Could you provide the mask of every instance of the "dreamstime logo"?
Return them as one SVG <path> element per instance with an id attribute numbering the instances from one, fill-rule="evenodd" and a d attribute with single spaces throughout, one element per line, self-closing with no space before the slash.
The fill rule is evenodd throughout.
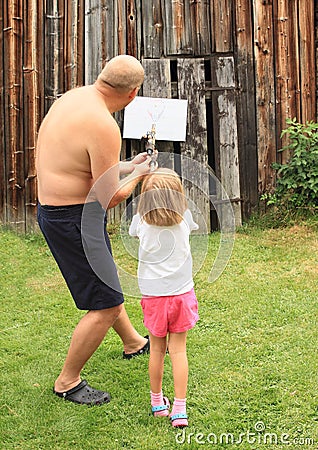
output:
<path id="1" fill-rule="evenodd" d="M 250 445 L 283 445 L 290 446 L 294 445 L 301 446 L 310 446 L 314 445 L 314 440 L 313 438 L 301 436 L 293 437 L 288 433 L 278 433 L 267 431 L 265 423 L 262 421 L 258 421 L 254 426 L 254 430 L 252 431 L 248 430 L 237 434 L 224 432 L 219 434 L 211 432 L 207 434 L 199 432 L 197 433 L 189 432 L 185 429 L 175 435 L 176 443 L 181 445 L 195 443 L 199 445 L 239 445 L 249 444 Z"/>
<path id="2" fill-rule="evenodd" d="M 171 159 L 172 155 L 175 167 L 180 167 L 182 180 L 185 189 L 187 202 L 195 221 L 199 226 L 199 230 L 191 236 L 191 251 L 193 262 L 193 276 L 197 273 L 207 261 L 207 257 L 211 258 L 211 252 L 209 248 L 209 236 L 210 228 L 207 220 L 210 216 L 210 209 L 215 209 L 218 220 L 220 235 L 219 246 L 207 271 L 207 281 L 212 283 L 222 274 L 230 258 L 233 249 L 235 233 L 235 219 L 231 202 L 224 188 L 213 172 L 211 168 L 183 155 L 170 154 L 159 152 L 157 160 L 160 167 L 171 167 Z M 118 168 L 113 167 L 102 175 L 92 188 L 88 195 L 83 209 L 81 229 L 83 246 L 91 267 L 103 282 L 115 290 L 122 291 L 124 295 L 140 296 L 138 284 L 137 273 L 131 273 L 131 269 L 127 270 L 126 263 L 123 267 L 116 261 L 116 269 L 109 250 L 104 238 L 104 221 L 100 213 L 96 213 L 92 205 L 96 198 L 96 191 L 102 191 L 105 199 L 104 206 L 109 204 L 111 200 L 116 193 L 117 185 L 114 181 L 118 174 Z M 121 217 L 120 232 L 121 240 L 127 256 L 133 260 L 138 258 L 138 240 L 128 235 L 129 224 L 132 215 L 136 212 L 137 197 L 126 208 Z M 119 286 L 114 275 L 114 270 L 118 273 L 121 286 Z M 116 185 L 116 190 L 110 187 Z M 167 154 L 170 158 L 167 162 Z M 121 183 L 125 184 L 125 178 Z"/>

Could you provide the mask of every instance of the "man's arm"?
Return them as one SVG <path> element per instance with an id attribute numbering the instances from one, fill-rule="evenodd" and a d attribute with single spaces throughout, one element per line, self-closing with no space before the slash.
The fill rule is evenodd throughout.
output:
<path id="1" fill-rule="evenodd" d="M 121 202 L 129 197 L 135 188 L 145 175 L 149 173 L 150 169 L 150 161 L 151 161 L 150 157 L 146 156 L 146 159 L 141 163 L 135 165 L 132 173 L 126 177 L 122 179 L 119 183 L 118 190 L 114 194 L 109 202 L 108 209 L 114 207 Z"/>
<path id="2" fill-rule="evenodd" d="M 92 128 L 94 131 L 90 140 L 88 151 L 90 159 L 92 179 L 94 183 L 93 194 L 92 198 L 97 199 L 105 209 L 112 208 L 130 196 L 134 189 L 144 176 L 150 171 L 149 164 L 150 160 L 148 156 L 139 156 L 140 163 L 136 165 L 136 158 L 124 165 L 119 162 L 121 143 L 121 137 L 119 128 L 113 117 L 109 116 L 95 124 Z M 120 169 L 131 173 L 120 181 Z"/>

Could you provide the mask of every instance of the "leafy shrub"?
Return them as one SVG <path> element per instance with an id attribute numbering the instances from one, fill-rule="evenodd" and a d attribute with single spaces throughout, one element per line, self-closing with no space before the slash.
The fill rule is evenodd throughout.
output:
<path id="1" fill-rule="evenodd" d="M 289 150 L 291 154 L 290 158 L 285 164 L 273 163 L 272 166 L 277 172 L 277 181 L 274 193 L 265 193 L 261 198 L 265 201 L 267 205 L 276 205 L 287 209 L 310 208 L 318 208 L 318 123 L 310 122 L 303 124 L 297 123 L 295 119 L 287 119 L 287 123 L 289 127 L 283 130 L 281 136 L 289 135 L 289 143 L 279 151 L 284 151 Z"/>

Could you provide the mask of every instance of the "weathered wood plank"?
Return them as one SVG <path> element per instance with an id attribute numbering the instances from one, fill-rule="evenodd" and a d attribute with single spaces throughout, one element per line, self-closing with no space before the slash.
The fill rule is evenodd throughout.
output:
<path id="1" fill-rule="evenodd" d="M 211 59 L 211 76 L 212 88 L 230 88 L 235 89 L 235 73 L 234 60 L 233 56 L 216 56 Z"/>
<path id="2" fill-rule="evenodd" d="M 137 29 L 136 20 L 137 20 L 136 13 L 136 8 L 135 1 L 133 0 L 127 0 L 126 22 L 127 24 L 127 53 L 131 55 L 136 57 L 137 55 L 137 44 L 136 27 Z"/>
<path id="3" fill-rule="evenodd" d="M 315 66 L 316 90 L 316 94 L 315 98 L 316 102 L 316 111 L 315 120 L 317 120 L 318 113 L 317 109 L 318 107 L 318 103 L 317 99 L 318 95 L 318 2 L 315 1 L 314 6 L 314 12 L 315 32 L 315 54 L 316 62 Z"/>
<path id="4" fill-rule="evenodd" d="M 191 27 L 189 27 L 190 21 L 189 0 L 162 0 L 162 14 L 164 21 L 164 30 L 165 48 L 164 52 L 166 57 L 167 56 L 182 54 L 184 55 L 189 54 L 193 54 L 193 49 L 191 39 Z"/>
<path id="5" fill-rule="evenodd" d="M 216 57 L 211 60 L 212 97 L 213 113 L 213 123 L 215 146 L 216 174 L 229 198 L 232 202 L 235 220 L 237 225 L 241 225 L 242 221 L 239 164 L 237 121 L 237 116 L 235 92 L 235 80 L 234 57 Z M 217 195 L 222 196 L 221 191 Z M 208 127 L 213 124 L 207 124 Z"/>
<path id="6" fill-rule="evenodd" d="M 64 92 L 72 88 L 83 85 L 84 81 L 83 48 L 83 36 L 84 26 L 83 22 L 84 0 L 72 0 L 65 3 L 65 24 L 64 47 Z"/>
<path id="7" fill-rule="evenodd" d="M 178 85 L 179 99 L 188 99 L 188 108 L 187 125 L 186 142 L 180 144 L 181 154 L 181 172 L 187 197 L 195 203 L 200 213 L 196 215 L 195 220 L 202 224 L 202 218 L 206 224 L 208 229 L 210 229 L 209 177 L 207 168 L 208 164 L 206 121 L 205 92 L 204 59 L 178 59 Z M 193 160 L 200 164 L 201 169 L 199 172 L 193 164 Z"/>
<path id="8" fill-rule="evenodd" d="M 0 107 L 0 223 L 6 223 L 6 181 L 5 158 L 5 135 L 4 137 L 5 128 L 3 125 L 5 122 L 5 113 L 3 100 L 4 98 L 4 88 L 3 81 L 5 62 L 3 52 L 3 33 L 4 23 L 3 19 L 4 9 L 4 0 L 0 0 L 0 100 L 1 98 Z"/>
<path id="9" fill-rule="evenodd" d="M 116 54 L 115 49 L 115 42 L 117 42 L 117 35 L 114 34 L 117 30 L 114 25 L 116 17 L 115 16 L 115 1 L 109 2 L 108 0 L 102 10 L 102 31 L 101 29 L 102 37 L 102 57 L 103 65 Z"/>
<path id="10" fill-rule="evenodd" d="M 236 59 L 237 95 L 237 113 L 239 154 L 241 194 L 243 211 L 243 216 L 248 217 L 258 204 L 258 180 L 256 122 L 255 102 L 254 59 L 253 48 L 252 5 L 249 0 L 241 0 L 235 3 L 235 13 Z"/>
<path id="11" fill-rule="evenodd" d="M 125 35 L 126 31 L 125 18 L 125 0 L 118 0 L 111 2 L 104 0 L 85 0 L 85 84 L 90 84 L 94 83 L 98 75 L 107 61 L 118 54 L 126 53 L 126 44 Z"/>
<path id="12" fill-rule="evenodd" d="M 233 51 L 233 12 L 234 8 L 232 0 L 212 0 L 211 3 L 211 20 L 212 42 L 212 52 L 226 52 Z M 243 11 L 245 1 L 241 2 L 235 1 L 234 4 Z"/>
<path id="13" fill-rule="evenodd" d="M 101 22 L 100 26 L 101 30 L 101 52 L 100 56 L 101 60 L 101 68 L 104 66 L 105 62 L 112 58 L 114 55 L 114 40 L 113 31 L 114 25 L 113 27 L 114 19 L 114 2 L 105 1 L 102 5 L 101 12 Z"/>
<path id="14" fill-rule="evenodd" d="M 163 23 L 161 11 L 161 0 L 141 0 L 142 10 L 143 35 L 144 49 L 144 58 L 160 58 L 163 53 Z"/>
<path id="15" fill-rule="evenodd" d="M 282 0 L 277 3 L 277 12 L 275 15 L 277 18 L 276 45 L 276 84 L 277 88 L 276 97 L 276 104 L 277 118 L 276 122 L 277 146 L 279 148 L 286 145 L 288 140 L 287 135 L 281 139 L 281 132 L 286 126 L 286 119 L 296 117 L 300 121 L 300 79 L 298 33 L 298 21 L 299 21 L 297 4 L 298 0 Z M 286 152 L 277 154 L 277 158 L 285 161 L 290 156 Z"/>
<path id="16" fill-rule="evenodd" d="M 25 231 L 24 185 L 24 160 L 23 137 L 23 120 L 22 81 L 22 67 L 16 64 L 17 61 L 22 61 L 23 5 L 21 0 L 15 0 L 5 5 L 3 22 L 4 30 L 4 60 L 7 65 L 4 71 L 4 103 L 5 119 L 4 124 L 6 132 L 5 136 L 6 158 L 5 162 L 7 183 L 7 193 L 6 197 L 7 203 L 7 222 L 19 231 Z"/>
<path id="17" fill-rule="evenodd" d="M 85 0 L 85 84 L 90 84 L 94 83 L 103 66 L 102 47 L 102 12 L 105 0 Z"/>
<path id="18" fill-rule="evenodd" d="M 74 9 L 74 1 L 72 0 L 65 3 L 65 13 L 64 11 L 65 19 L 65 31 L 63 47 L 64 52 L 63 56 L 64 68 L 64 84 L 63 89 L 64 91 L 68 90 L 73 83 L 73 77 L 74 63 L 73 56 L 75 56 L 72 39 L 73 34 L 76 21 L 76 6 Z M 75 4 L 76 5 L 76 0 Z"/>
<path id="19" fill-rule="evenodd" d="M 289 73 L 288 86 L 289 116 L 284 117 L 285 123 L 282 123 L 283 128 L 286 128 L 286 117 L 300 117 L 301 111 L 300 83 L 301 82 L 300 75 L 301 71 L 300 64 L 300 57 L 299 38 L 298 34 L 300 17 L 306 11 L 298 11 L 297 1 L 287 3 L 289 11 L 288 14 L 289 18 L 288 23 L 288 53 L 287 64 Z M 282 132 L 278 127 L 278 133 Z"/>
<path id="20" fill-rule="evenodd" d="M 254 0 L 254 45 L 256 80 L 256 108 L 257 130 L 258 158 L 259 193 L 270 190 L 274 183 L 275 173 L 270 164 L 276 160 L 276 142 L 275 123 L 276 119 L 275 108 L 275 88 L 274 65 L 273 28 L 273 8 L 271 2 L 261 2 Z"/>
<path id="21" fill-rule="evenodd" d="M 64 18 L 64 2 L 61 0 L 47 0 L 45 4 L 45 50 L 45 109 L 47 111 L 54 101 L 64 92 L 63 71 L 63 40 Z"/>
<path id="22" fill-rule="evenodd" d="M 210 0 L 190 0 L 190 8 L 191 30 L 192 28 L 191 36 L 192 34 L 193 51 L 197 58 L 199 56 L 209 55 L 211 52 L 211 38 L 210 15 Z"/>
<path id="23" fill-rule="evenodd" d="M 115 0 L 114 19 L 113 21 L 114 25 L 114 29 L 113 30 L 115 38 L 114 52 L 114 56 L 121 54 L 127 54 L 126 35 L 127 31 L 126 28 L 127 24 L 126 17 L 126 0 Z"/>
<path id="24" fill-rule="evenodd" d="M 40 71 L 40 67 L 37 50 L 36 34 L 39 25 L 38 21 L 40 17 L 37 8 L 37 3 L 29 0 L 25 0 L 24 5 L 23 17 L 24 25 L 24 37 L 23 58 L 24 64 L 23 71 L 24 99 L 23 104 L 24 120 L 23 124 L 24 136 L 25 176 L 25 204 L 26 228 L 29 232 L 35 228 L 35 220 L 37 200 L 36 177 L 35 158 L 36 136 L 36 131 L 39 126 L 39 108 L 38 79 Z"/>
<path id="25" fill-rule="evenodd" d="M 37 93 L 38 97 L 37 100 L 38 104 L 37 117 L 37 125 L 40 124 L 45 114 L 45 35 L 44 31 L 45 13 L 45 6 L 43 0 L 37 0 L 38 22 L 38 28 L 34 30 L 37 53 L 37 58 L 39 66 L 39 73 L 37 77 Z M 38 126 L 35 131 L 36 136 L 37 134 L 39 125 Z"/>
<path id="26" fill-rule="evenodd" d="M 143 59 L 142 64 L 145 71 L 145 79 L 142 88 L 143 96 L 163 98 L 171 98 L 171 83 L 170 64 L 170 60 L 166 59 Z"/>
<path id="27" fill-rule="evenodd" d="M 313 31 L 315 26 L 314 13 L 314 2 L 310 2 L 303 0 L 299 0 L 299 32 L 300 54 L 299 58 L 300 62 L 301 98 L 301 103 L 302 107 L 301 112 L 301 122 L 304 123 L 307 121 L 316 120 L 316 90 L 315 77 L 311 75 L 316 72 L 315 61 L 315 45 L 313 37 Z"/>

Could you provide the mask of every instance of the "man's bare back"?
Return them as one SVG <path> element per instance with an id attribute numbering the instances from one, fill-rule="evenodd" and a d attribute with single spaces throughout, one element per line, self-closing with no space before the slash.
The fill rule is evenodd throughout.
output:
<path id="1" fill-rule="evenodd" d="M 108 110 L 103 97 L 96 87 L 92 85 L 71 90 L 62 96 L 52 107 L 40 127 L 37 146 L 37 159 L 38 193 L 40 204 L 57 205 L 83 204 L 96 178 L 101 174 L 93 172 L 91 157 L 96 156 L 100 161 L 101 167 L 105 171 L 119 160 L 119 155 L 121 144 L 119 128 Z M 102 132 L 102 136 L 108 137 L 108 142 L 103 142 L 103 152 L 105 156 L 98 155 L 98 136 Z M 108 151 L 112 155 L 107 155 Z"/>

